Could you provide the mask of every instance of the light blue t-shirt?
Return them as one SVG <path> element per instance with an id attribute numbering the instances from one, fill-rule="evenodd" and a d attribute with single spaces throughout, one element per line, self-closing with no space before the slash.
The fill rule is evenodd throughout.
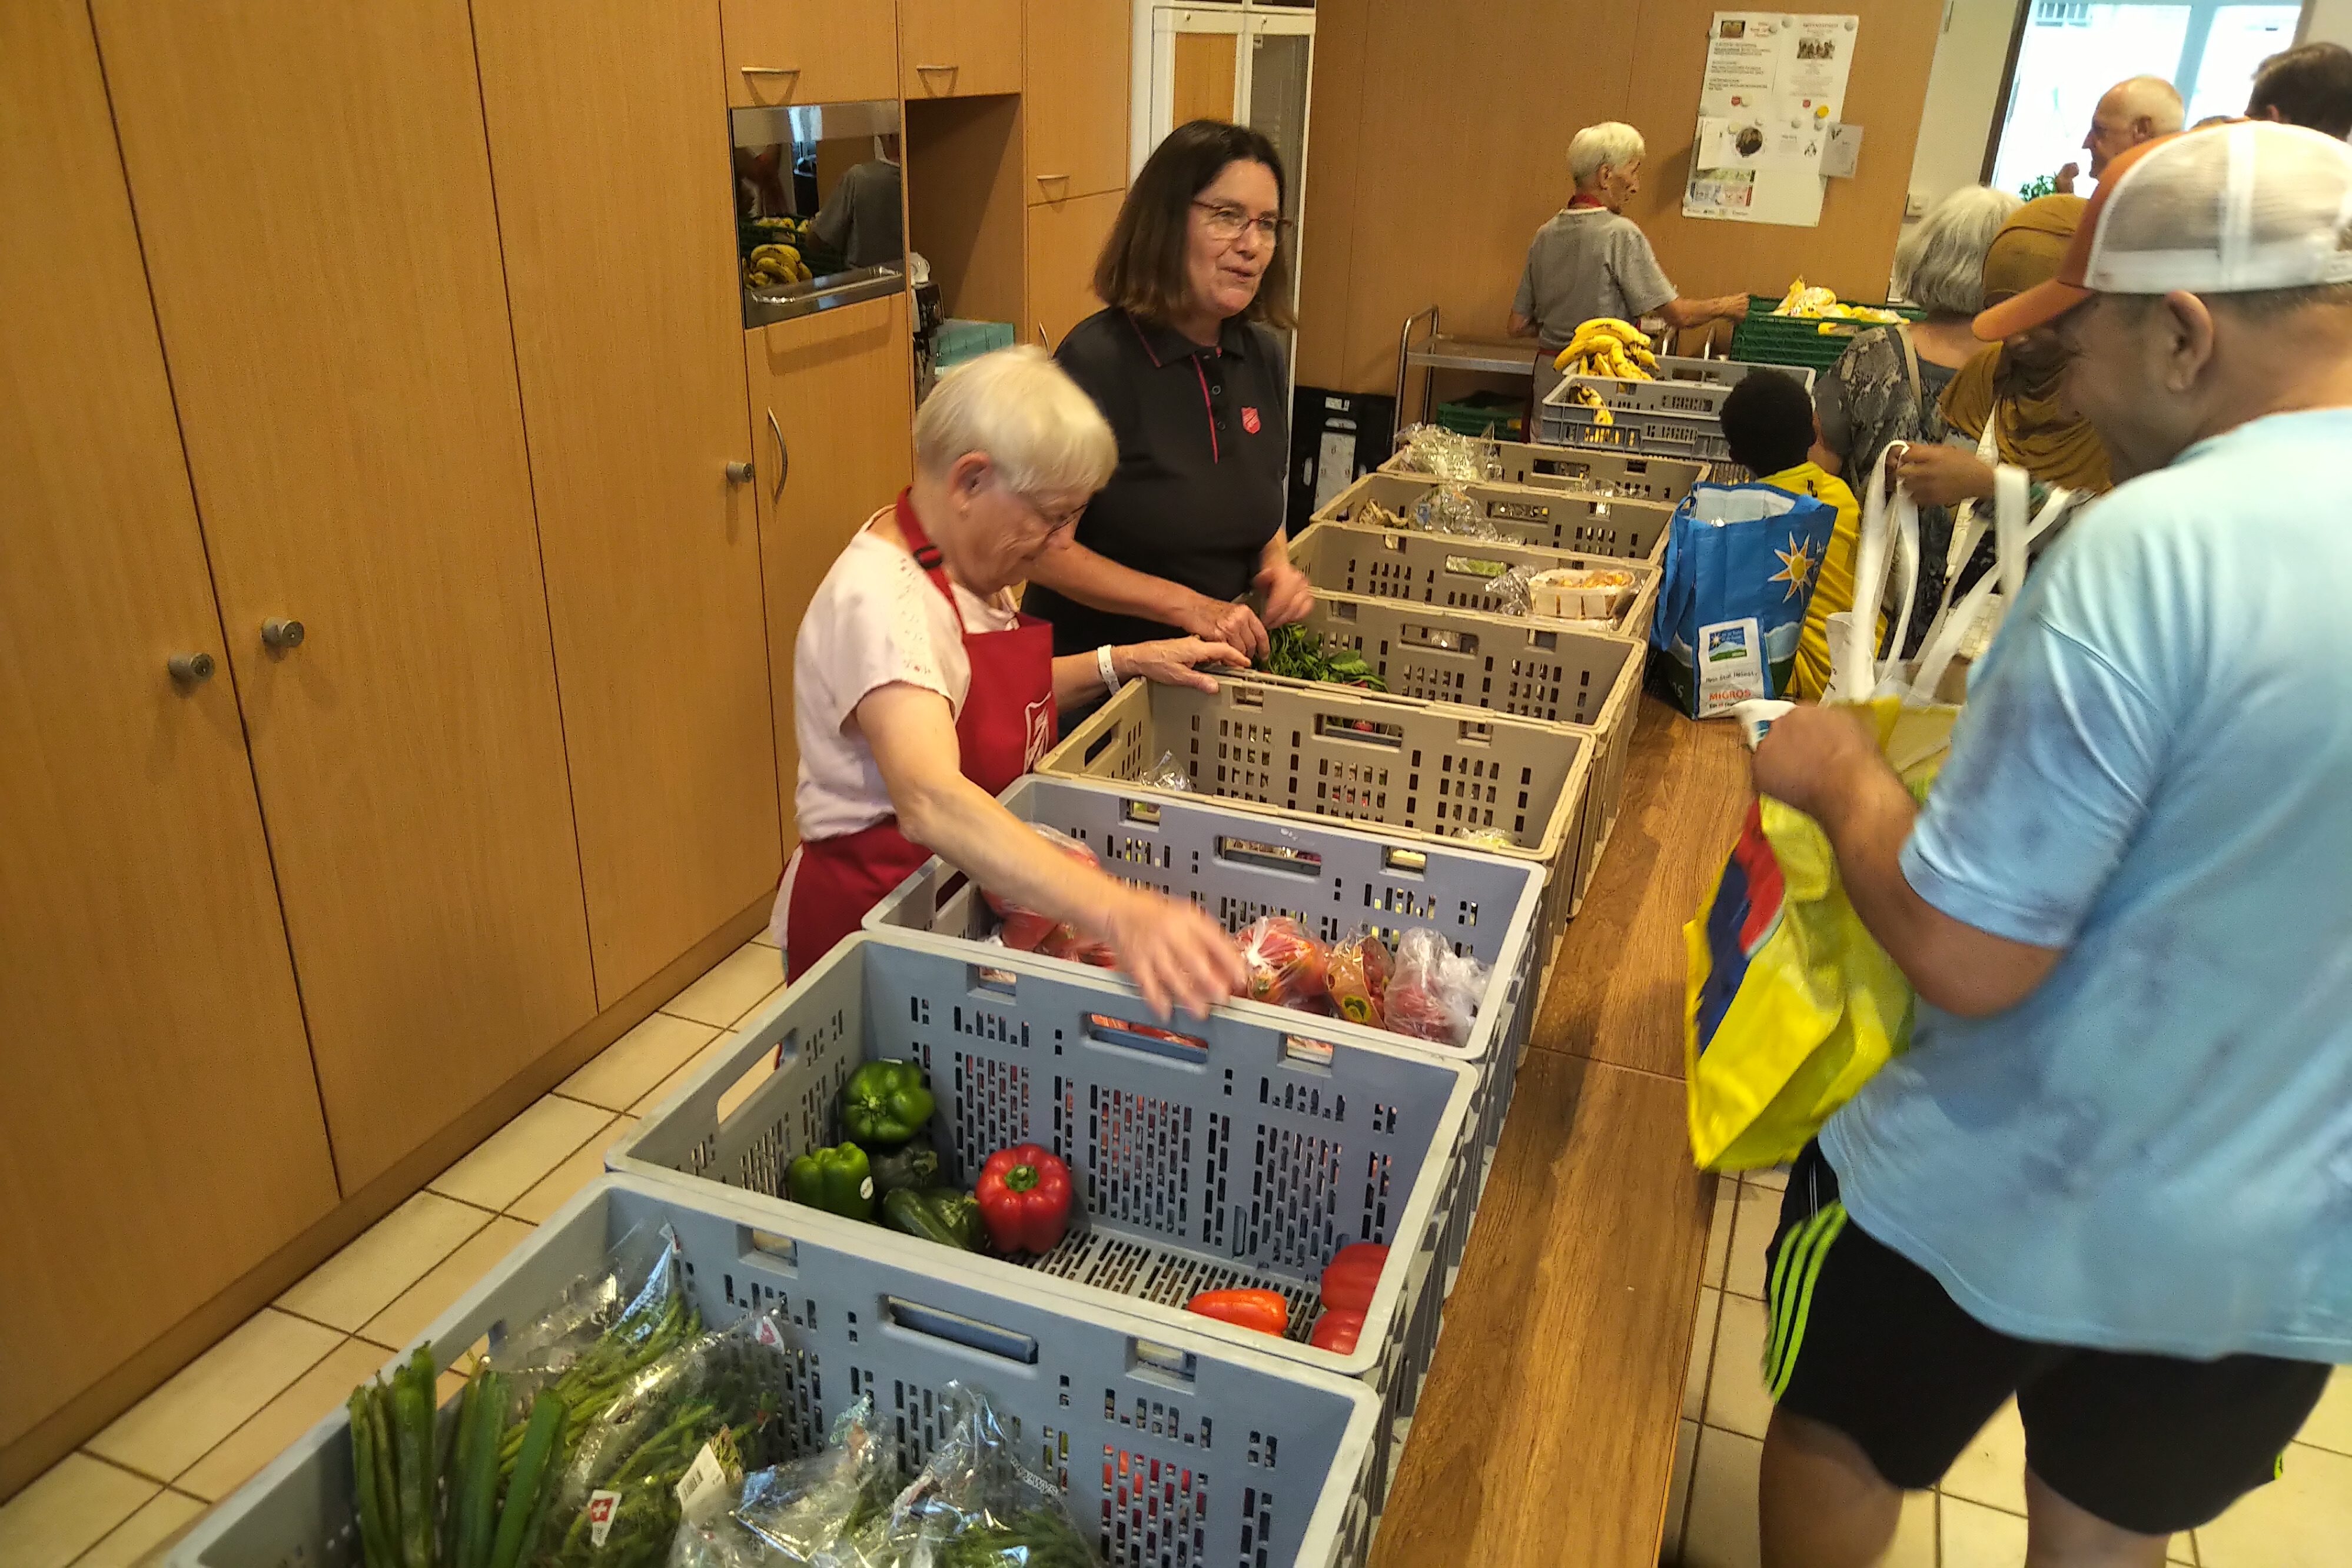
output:
<path id="1" fill-rule="evenodd" d="M 2194 446 L 2169 468 L 2129 482 L 2084 512 L 2036 571 L 1974 678 L 1948 760 L 1900 859 L 1909 885 L 1946 915 L 2008 939 L 2067 950 L 2043 984 L 2008 1013 L 1970 1021 L 1921 1005 L 1912 1045 L 1829 1122 L 1821 1142 L 1864 1229 L 1934 1274 L 1971 1316 L 2018 1338 L 2202 1358 L 2243 1352 L 2352 1363 L 2352 408 L 2273 416 Z"/>

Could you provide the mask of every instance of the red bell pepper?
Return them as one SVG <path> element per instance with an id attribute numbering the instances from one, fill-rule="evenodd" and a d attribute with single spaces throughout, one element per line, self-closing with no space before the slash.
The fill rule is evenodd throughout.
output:
<path id="1" fill-rule="evenodd" d="M 1365 1320 L 1364 1311 L 1335 1309 L 1320 1313 L 1313 1327 L 1308 1342 L 1315 1347 L 1342 1354 L 1350 1353 L 1356 1349 Z"/>
<path id="2" fill-rule="evenodd" d="M 987 1158 L 974 1193 L 989 1236 L 1000 1252 L 1041 1254 L 1050 1251 L 1066 1234 L 1072 1193 L 1070 1175 L 1066 1164 L 1040 1145 L 1026 1143 L 998 1151 Z"/>
<path id="3" fill-rule="evenodd" d="M 1187 1304 L 1187 1310 L 1238 1326 L 1280 1337 L 1286 1334 L 1288 1319 L 1288 1304 L 1278 1292 L 1262 1289 L 1227 1289 L 1197 1293 Z"/>
<path id="4" fill-rule="evenodd" d="M 1369 1310 L 1389 1255 L 1389 1247 L 1381 1244 L 1359 1243 L 1341 1247 L 1327 1266 L 1320 1278 L 1320 1298 L 1325 1308 L 1361 1313 Z"/>

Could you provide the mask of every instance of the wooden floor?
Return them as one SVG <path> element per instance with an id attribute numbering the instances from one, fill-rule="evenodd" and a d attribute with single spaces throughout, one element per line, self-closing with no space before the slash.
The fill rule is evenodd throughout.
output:
<path id="1" fill-rule="evenodd" d="M 1652 1568 L 1657 1556 L 1715 1179 L 1695 1172 L 1687 1153 L 1682 1079 L 1683 924 L 1715 881 L 1749 798 L 1747 756 L 1734 724 L 1694 724 L 1644 698 L 1619 822 L 1580 915 L 1568 927 L 1527 1059 L 1373 1553 L 1374 1568 L 1467 1563 Z"/>

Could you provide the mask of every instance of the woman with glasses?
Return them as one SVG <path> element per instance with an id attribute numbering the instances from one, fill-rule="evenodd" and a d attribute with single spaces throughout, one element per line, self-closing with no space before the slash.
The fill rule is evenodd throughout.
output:
<path id="1" fill-rule="evenodd" d="M 1638 192 L 1646 143 L 1638 130 L 1621 122 L 1602 122 L 1580 129 L 1569 142 L 1568 162 L 1575 190 L 1567 206 L 1538 229 L 1530 246 L 1507 325 L 1512 337 L 1538 337 L 1543 353 L 1536 366 L 1534 395 L 1538 405 L 1563 378 L 1550 362 L 1585 321 L 1605 317 L 1633 322 L 1653 313 L 1675 330 L 1745 317 L 1750 301 L 1745 293 L 1706 299 L 1685 299 L 1664 275 L 1644 234 L 1622 208 Z"/>
<path id="2" fill-rule="evenodd" d="M 1025 609 L 1051 624 L 1057 655 L 1188 632 L 1259 657 L 1269 651 L 1268 629 L 1300 620 L 1313 605 L 1312 588 L 1289 561 L 1283 521 L 1288 450 L 1287 373 L 1280 331 L 1291 326 L 1292 268 L 1281 163 L 1274 145 L 1255 130 L 1199 120 L 1176 128 L 1151 154 L 1129 188 L 1095 270 L 1094 289 L 1109 306 L 1072 328 L 1055 357 L 1101 411 L 1116 438 L 1117 466 L 1071 534 L 1043 554 L 1032 570 Z"/>
<path id="3" fill-rule="evenodd" d="M 1241 652 L 1223 643 L 1183 637 L 1055 657 L 1048 629 L 1017 612 L 1009 591 L 1080 514 L 1115 466 L 1113 436 L 1089 400 L 1039 349 L 1024 347 L 990 353 L 943 378 L 916 418 L 914 480 L 893 505 L 871 515 L 825 575 L 799 626 L 793 658 L 799 847 L 786 868 L 772 920 L 790 978 L 798 978 L 861 923 L 867 911 L 934 852 L 988 890 L 1104 943 L 1163 1016 L 1173 1005 L 1201 1016 L 1244 980 L 1240 959 L 1221 927 L 1198 910 L 1073 864 L 995 798 L 1034 763 L 1054 739 L 1057 714 L 1135 678 L 1215 689 L 1198 666 L 1243 663 Z"/>

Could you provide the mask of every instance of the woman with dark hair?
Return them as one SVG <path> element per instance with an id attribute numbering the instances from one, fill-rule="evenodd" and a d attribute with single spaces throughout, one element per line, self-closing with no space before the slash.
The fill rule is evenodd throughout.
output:
<path id="1" fill-rule="evenodd" d="M 1290 326 L 1291 267 L 1280 155 L 1261 132 L 1223 121 L 1195 121 L 1176 128 L 1150 156 L 1128 193 L 1096 268 L 1095 289 L 1109 305 L 1075 326 L 1057 349 L 1056 359 L 1100 408 L 1117 437 L 1118 466 L 1076 526 L 1032 566 L 1025 611 L 1052 624 L 1056 655 L 1191 634 L 1259 656 L 1269 650 L 1268 628 L 1300 620 L 1313 605 L 1312 589 L 1289 559 L 1283 524 L 1287 457 L 1287 373 L 1278 331 Z M 1239 602 L 1255 590 L 1263 611 Z"/>

